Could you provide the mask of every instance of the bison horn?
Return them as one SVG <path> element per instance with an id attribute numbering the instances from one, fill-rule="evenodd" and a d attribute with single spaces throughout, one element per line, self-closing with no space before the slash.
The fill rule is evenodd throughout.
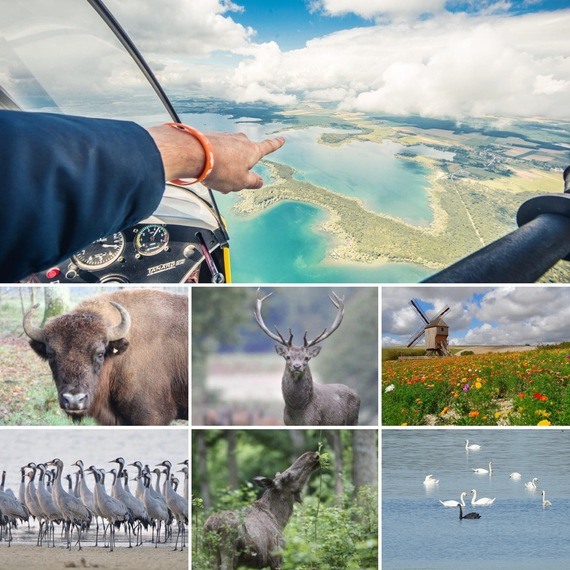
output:
<path id="1" fill-rule="evenodd" d="M 34 312 L 39 306 L 39 304 L 34 304 L 28 311 L 25 315 L 23 321 L 23 328 L 28 337 L 35 341 L 43 343 L 45 338 L 45 331 L 41 327 L 37 327 L 31 324 L 31 318 Z"/>
<path id="2" fill-rule="evenodd" d="M 110 302 L 119 312 L 121 316 L 121 322 L 117 325 L 113 327 L 108 327 L 107 332 L 108 341 L 115 341 L 124 338 L 127 334 L 130 328 L 131 324 L 131 320 L 130 316 L 128 312 L 123 306 L 116 302 L 110 301 Z"/>

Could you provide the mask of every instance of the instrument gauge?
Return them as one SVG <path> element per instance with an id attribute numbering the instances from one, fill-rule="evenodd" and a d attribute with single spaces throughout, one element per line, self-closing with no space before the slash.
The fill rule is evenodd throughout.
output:
<path id="1" fill-rule="evenodd" d="M 125 248 L 125 238 L 122 232 L 118 232 L 106 237 L 100 238 L 85 248 L 76 253 L 71 259 L 78 267 L 87 270 L 98 270 L 107 267 L 120 258 Z"/>
<path id="2" fill-rule="evenodd" d="M 140 229 L 134 239 L 134 247 L 138 254 L 145 256 L 153 256 L 163 251 L 167 248 L 169 241 L 169 232 L 164 226 L 157 224 L 150 224 Z"/>

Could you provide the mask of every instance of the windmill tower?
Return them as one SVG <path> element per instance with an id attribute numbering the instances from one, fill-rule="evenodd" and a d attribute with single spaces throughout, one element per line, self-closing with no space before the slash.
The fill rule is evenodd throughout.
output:
<path id="1" fill-rule="evenodd" d="M 413 299 L 409 302 L 422 320 L 422 325 L 411 337 L 407 345 L 408 349 L 413 346 L 425 335 L 426 354 L 429 356 L 450 356 L 451 352 L 449 351 L 447 339 L 449 332 L 449 327 L 441 317 L 450 309 L 448 305 L 443 309 L 434 317 L 430 320 L 421 308 L 417 300 Z"/>

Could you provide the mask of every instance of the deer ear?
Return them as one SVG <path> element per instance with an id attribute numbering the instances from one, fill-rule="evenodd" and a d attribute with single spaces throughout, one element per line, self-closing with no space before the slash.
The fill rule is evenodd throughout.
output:
<path id="1" fill-rule="evenodd" d="M 278 355 L 285 357 L 286 353 L 286 349 L 284 346 L 280 345 L 275 345 L 275 349 Z"/>
<path id="2" fill-rule="evenodd" d="M 321 347 L 319 346 L 312 346 L 314 347 L 310 347 L 307 351 L 307 353 L 312 359 L 312 357 L 316 357 L 320 352 L 321 351 Z"/>
<path id="3" fill-rule="evenodd" d="M 274 484 L 274 480 L 266 477 L 259 476 L 253 478 L 252 481 L 259 486 L 265 488 L 271 488 Z"/>

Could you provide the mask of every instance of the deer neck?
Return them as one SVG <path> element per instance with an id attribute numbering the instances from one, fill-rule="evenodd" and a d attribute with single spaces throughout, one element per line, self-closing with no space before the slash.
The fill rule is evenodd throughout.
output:
<path id="1" fill-rule="evenodd" d="M 282 390 L 285 402 L 288 407 L 298 409 L 303 409 L 310 403 L 313 397 L 313 382 L 311 373 L 308 367 L 303 372 L 297 373 L 293 372 L 286 368 L 282 379 Z"/>

